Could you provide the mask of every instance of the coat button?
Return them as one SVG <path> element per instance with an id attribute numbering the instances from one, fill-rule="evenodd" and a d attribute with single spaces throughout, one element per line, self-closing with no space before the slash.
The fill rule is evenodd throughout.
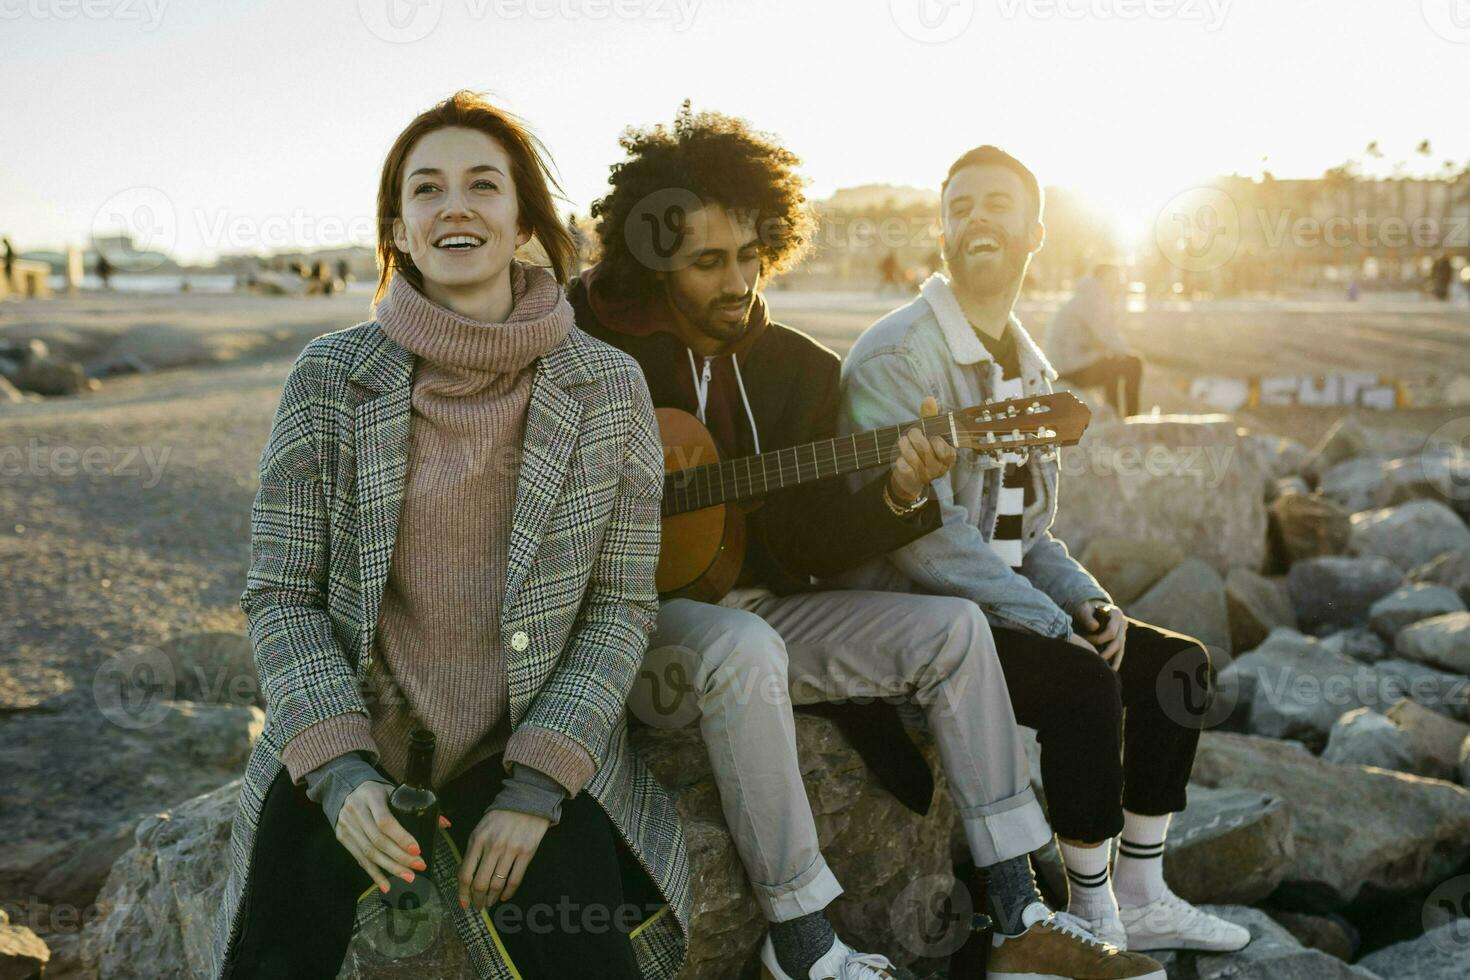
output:
<path id="1" fill-rule="evenodd" d="M 524 651 L 529 646 L 529 636 L 523 631 L 516 631 L 511 638 L 511 645 L 514 650 L 518 652 Z"/>

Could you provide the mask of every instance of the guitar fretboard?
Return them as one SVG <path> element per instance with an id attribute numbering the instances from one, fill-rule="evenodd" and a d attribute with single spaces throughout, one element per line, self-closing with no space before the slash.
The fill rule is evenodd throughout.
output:
<path id="1" fill-rule="evenodd" d="M 954 445 L 955 423 L 953 412 L 929 418 L 741 458 L 679 470 L 666 475 L 662 507 L 663 517 L 757 496 L 816 480 L 888 464 L 898 455 L 897 444 L 903 433 L 917 424 L 927 436 L 939 436 Z"/>

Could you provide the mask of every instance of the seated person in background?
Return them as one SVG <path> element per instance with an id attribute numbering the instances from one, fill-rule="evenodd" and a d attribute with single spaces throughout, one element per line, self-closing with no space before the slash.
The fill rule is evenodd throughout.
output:
<path id="1" fill-rule="evenodd" d="M 1143 360 L 1133 353 L 1118 326 L 1117 313 L 1126 285 L 1122 270 L 1111 264 L 1098 264 L 1078 285 L 1073 297 L 1059 308 L 1049 324 L 1044 340 L 1045 353 L 1061 380 L 1082 388 L 1103 387 L 1108 399 L 1120 416 L 1137 415 Z M 1122 396 L 1117 392 L 1120 379 L 1125 389 Z"/>

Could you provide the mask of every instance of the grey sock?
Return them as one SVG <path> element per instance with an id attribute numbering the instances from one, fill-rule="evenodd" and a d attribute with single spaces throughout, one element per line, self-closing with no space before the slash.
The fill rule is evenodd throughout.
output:
<path id="1" fill-rule="evenodd" d="M 989 878 L 988 897 L 996 931 L 1007 936 L 1019 935 L 1025 930 L 1020 917 L 1024 909 L 1032 903 L 1041 901 L 1028 855 L 1022 855 L 984 869 Z"/>
<path id="2" fill-rule="evenodd" d="M 783 971 L 796 980 L 808 980 L 810 970 L 813 964 L 831 948 L 836 933 L 821 910 L 787 921 L 769 923 L 769 930 L 777 960 Z"/>

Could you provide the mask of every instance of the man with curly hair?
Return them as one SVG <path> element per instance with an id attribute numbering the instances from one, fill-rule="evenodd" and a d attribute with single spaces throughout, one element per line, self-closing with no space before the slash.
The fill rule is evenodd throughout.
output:
<path id="1" fill-rule="evenodd" d="M 872 980 L 903 975 L 884 955 L 857 952 L 837 937 L 823 910 L 843 891 L 823 858 L 800 770 L 791 706 L 863 697 L 910 701 L 921 709 L 934 735 L 977 866 L 1014 861 L 1051 838 L 1033 790 L 988 626 L 974 602 L 950 597 L 814 589 L 814 576 L 828 575 L 916 540 L 939 526 L 928 483 L 948 471 L 955 449 L 914 427 L 901 436 L 899 459 L 848 489 L 841 480 L 809 482 L 769 495 L 748 518 L 750 543 L 736 588 L 717 602 L 667 597 L 629 705 L 634 715 L 655 725 L 699 721 L 732 837 L 769 927 L 760 956 L 766 978 Z M 687 106 L 673 129 L 631 130 L 621 140 L 628 157 L 612 168 L 612 191 L 593 207 L 603 256 L 569 292 L 579 327 L 635 356 L 645 373 L 655 405 L 694 413 L 710 429 L 723 459 L 767 452 L 834 437 L 840 373 L 838 356 L 805 334 L 770 319 L 761 291 L 801 256 L 814 225 L 793 154 L 736 119 L 713 113 L 689 114 Z M 682 702 L 669 707 L 659 682 L 686 676 Z M 1081 958 L 1103 947 L 1077 935 L 1072 937 Z M 1143 974 L 1116 971 L 1085 976 L 1132 977 Z"/>

